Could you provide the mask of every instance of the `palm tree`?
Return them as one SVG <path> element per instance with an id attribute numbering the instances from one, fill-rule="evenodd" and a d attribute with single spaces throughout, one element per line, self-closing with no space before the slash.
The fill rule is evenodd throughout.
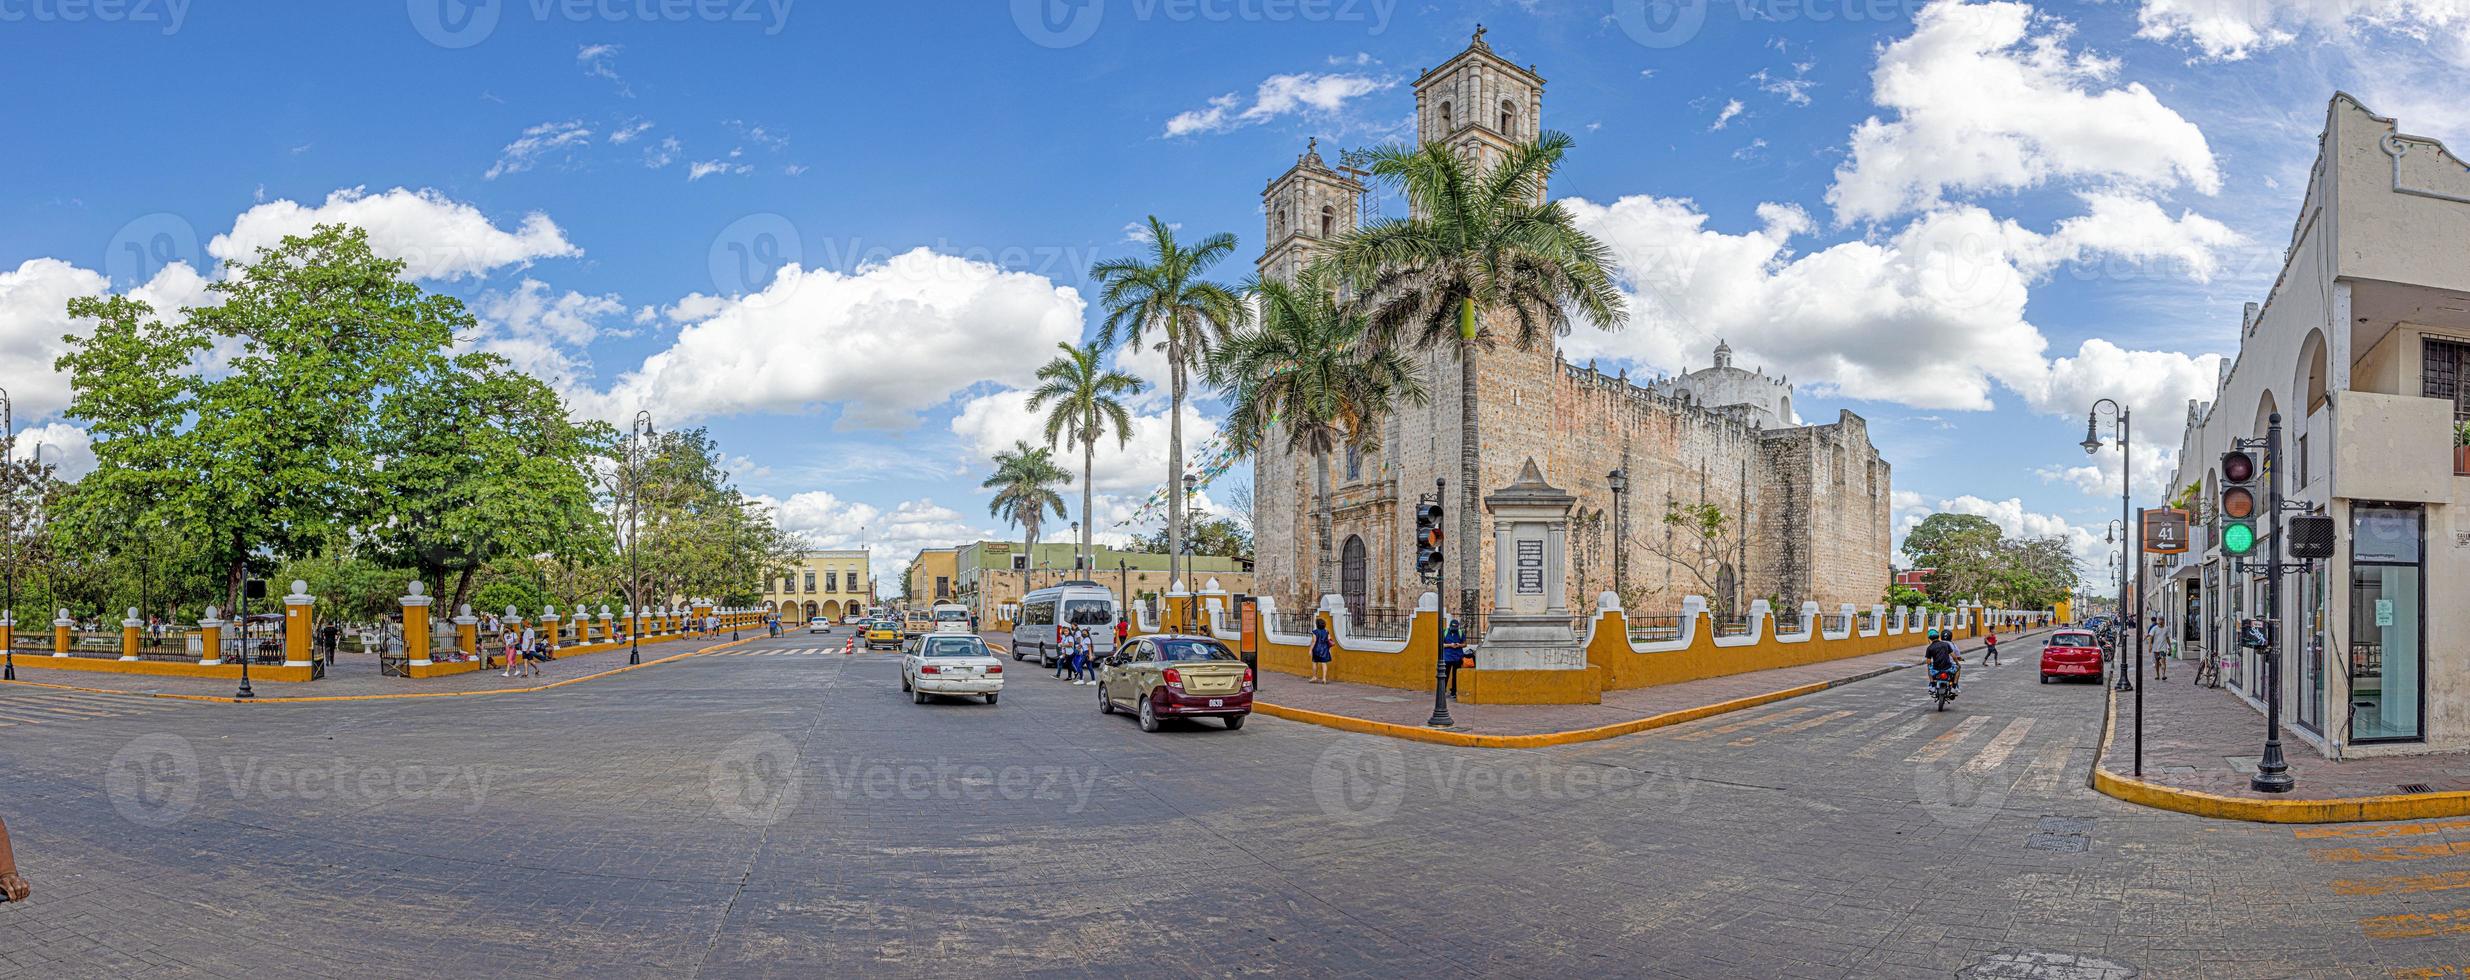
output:
<path id="1" fill-rule="evenodd" d="M 1167 580 L 1181 582 L 1184 533 L 1184 397 L 1191 386 L 1191 373 L 1200 368 L 1212 348 L 1253 315 L 1234 290 L 1201 278 L 1201 274 L 1235 251 L 1235 236 L 1221 232 L 1203 239 L 1188 249 L 1175 241 L 1175 231 L 1153 214 L 1149 216 L 1149 259 L 1114 259 L 1089 267 L 1089 277 L 1099 282 L 1098 303 L 1106 308 L 1106 321 L 1098 327 L 1098 346 L 1113 347 L 1118 338 L 1141 344 L 1153 329 L 1160 333 L 1157 349 L 1165 351 L 1171 409 L 1167 414 L 1166 467 L 1166 520 Z"/>
<path id="2" fill-rule="evenodd" d="M 1051 449 L 1032 446 L 1025 441 L 1016 441 L 1015 449 L 995 454 L 996 471 L 980 486 L 995 491 L 989 503 L 989 514 L 1021 527 L 1025 530 L 1024 561 L 1024 595 L 1027 591 L 1028 571 L 1034 564 L 1034 550 L 1046 512 L 1051 509 L 1058 519 L 1066 515 L 1064 502 L 1053 487 L 1070 482 L 1070 474 L 1052 462 Z"/>
<path id="3" fill-rule="evenodd" d="M 1058 342 L 1062 354 L 1038 370 L 1037 376 L 1043 383 L 1033 392 L 1027 408 L 1034 412 L 1052 403 L 1045 421 L 1045 435 L 1050 447 L 1058 444 L 1079 445 L 1084 453 L 1082 527 L 1078 554 L 1089 555 L 1095 528 L 1093 509 L 1094 447 L 1111 430 L 1121 447 L 1129 443 L 1131 419 L 1120 399 L 1144 391 L 1146 384 L 1127 372 L 1100 369 L 1101 350 L 1096 344 L 1080 347 Z"/>
<path id="4" fill-rule="evenodd" d="M 1246 287 L 1260 302 L 1260 326 L 1237 333 L 1224 344 L 1211 364 L 1211 381 L 1222 389 L 1231 407 L 1227 424 L 1231 443 L 1241 452 L 1256 453 L 1274 426 L 1285 430 L 1287 451 L 1312 454 L 1315 470 L 1315 598 L 1331 593 L 1330 455 L 1343 445 L 1362 450 L 1379 448 L 1379 423 L 1397 404 L 1422 405 L 1429 399 L 1425 383 L 1409 358 L 1397 348 L 1364 344 L 1366 322 L 1362 312 L 1343 305 L 1338 298 L 1336 272 L 1318 263 L 1301 272 L 1295 281 L 1257 280 Z"/>
<path id="5" fill-rule="evenodd" d="M 1341 240 L 1336 259 L 1366 306 L 1370 342 L 1379 347 L 1449 348 L 1460 362 L 1460 582 L 1472 586 L 1480 561 L 1477 509 L 1481 494 L 1476 355 L 1498 343 L 1496 321 L 1515 327 L 1511 341 L 1522 350 L 1569 331 L 1571 307 L 1602 329 L 1618 329 L 1626 322 L 1626 303 L 1607 272 L 1612 253 L 1603 243 L 1579 229 L 1566 207 L 1546 200 L 1546 181 L 1571 142 L 1565 133 L 1545 132 L 1533 142 L 1514 146 L 1488 169 L 1437 141 L 1418 147 L 1395 145 L 1373 151 L 1371 171 L 1377 180 L 1404 193 L 1411 216 L 1379 222 Z M 1473 590 L 1469 587 L 1464 614 L 1471 616 Z"/>

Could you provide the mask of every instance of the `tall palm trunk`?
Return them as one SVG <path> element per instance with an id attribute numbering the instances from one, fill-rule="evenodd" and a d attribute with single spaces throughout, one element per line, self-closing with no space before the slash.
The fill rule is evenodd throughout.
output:
<path id="1" fill-rule="evenodd" d="M 1462 301 L 1460 402 L 1461 424 L 1460 463 L 1460 572 L 1457 582 L 1461 594 L 1460 615 L 1469 629 L 1473 628 L 1481 558 L 1479 505 L 1480 501 L 1480 455 L 1477 404 L 1477 356 L 1472 340 L 1476 332 L 1476 306 L 1472 298 Z M 1440 609 L 1450 609 L 1449 596 L 1440 596 Z"/>
<path id="2" fill-rule="evenodd" d="M 1331 577 L 1331 551 L 1330 466 L 1328 453 L 1317 450 L 1314 454 L 1315 464 L 1315 506 L 1316 554 L 1314 605 L 1323 597 L 1333 592 Z"/>
<path id="3" fill-rule="evenodd" d="M 1094 558 L 1092 543 L 1094 537 L 1093 490 L 1094 471 L 1094 427 L 1083 430 L 1093 435 L 1083 441 L 1084 451 L 1083 503 L 1080 539 L 1078 543 L 1079 554 L 1076 558 L 1076 570 L 1094 571 Z M 1082 559 L 1086 559 L 1091 568 L 1082 568 Z M 1096 416 L 1093 409 L 1091 420 L 1094 426 Z"/>
<path id="4" fill-rule="evenodd" d="M 1184 471 L 1181 409 L 1186 396 L 1186 375 L 1180 335 L 1180 315 L 1171 320 L 1167 338 L 1167 352 L 1170 363 L 1171 394 L 1169 468 L 1166 490 L 1168 500 L 1167 539 L 1169 554 L 1169 591 L 1184 578 L 1182 555 L 1185 530 L 1183 526 L 1184 502 L 1181 478 Z"/>

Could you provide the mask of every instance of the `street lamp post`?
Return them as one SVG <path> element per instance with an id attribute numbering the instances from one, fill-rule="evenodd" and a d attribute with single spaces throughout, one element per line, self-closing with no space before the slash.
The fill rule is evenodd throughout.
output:
<path id="1" fill-rule="evenodd" d="M 1446 561 L 1435 563 L 1433 575 L 1436 602 L 1437 626 L 1435 637 L 1436 665 L 1433 712 L 1427 721 L 1427 727 L 1438 728 L 1455 727 L 1447 705 L 1446 684 L 1449 669 L 1446 662 L 1447 652 L 1445 638 L 1448 630 L 1449 614 L 1441 597 L 1446 595 Z M 1446 503 L 1446 479 L 1435 478 L 1436 491 L 1431 499 L 1437 503 Z"/>
<path id="2" fill-rule="evenodd" d="M 2096 401 L 2088 412 L 2086 436 L 2081 445 L 2089 456 L 2097 454 L 2102 446 L 2097 427 L 2102 406 L 2108 405 L 2114 415 L 2118 446 L 2122 456 L 2121 521 L 2124 557 L 2135 554 L 2134 537 L 2137 530 L 2132 523 L 2131 508 L 2132 466 L 2130 409 L 2107 397 Z M 2138 715 L 2140 720 L 2140 686 L 2130 682 L 2127 671 L 2122 669 L 2118 673 L 2115 691 L 2138 691 Z M 2122 566 L 2119 598 L 2122 629 L 2127 625 L 2123 619 L 2128 609 L 2126 571 Z M 2136 630 L 2134 649 L 2137 672 L 2142 672 L 2142 630 Z M 2129 645 L 2122 635 L 2119 646 L 2122 653 L 2126 653 Z"/>
<path id="3" fill-rule="evenodd" d="M 2264 629 L 2269 642 L 2265 651 L 2268 699 L 2268 720 L 2267 737 L 2256 773 L 2250 779 L 2251 790 L 2269 793 L 2288 793 L 2294 788 L 2294 777 L 2289 773 L 2280 736 L 2282 709 L 2282 547 L 2283 507 L 2279 453 L 2282 433 L 2282 416 L 2277 412 L 2270 414 L 2264 446 L 2264 470 L 2267 482 L 2266 509 L 2269 523 L 2265 543 L 2266 622 Z"/>
<path id="4" fill-rule="evenodd" d="M 638 458 L 642 442 L 655 434 L 649 410 L 640 410 L 633 421 L 627 456 L 629 509 L 628 550 L 630 569 L 629 596 L 635 609 L 643 606 L 640 561 L 639 523 L 641 470 Z M 641 664 L 639 649 L 641 628 L 630 628 L 629 633 L 629 665 Z"/>

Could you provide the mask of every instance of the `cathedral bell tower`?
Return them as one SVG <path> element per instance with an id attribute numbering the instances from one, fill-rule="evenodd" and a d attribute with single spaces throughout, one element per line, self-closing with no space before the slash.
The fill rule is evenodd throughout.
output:
<path id="1" fill-rule="evenodd" d="M 1266 223 L 1265 246 L 1256 271 L 1261 279 L 1291 280 L 1309 263 L 1324 254 L 1337 238 L 1356 229 L 1363 185 L 1350 175 L 1331 169 L 1318 153 L 1315 137 L 1293 167 L 1267 185 L 1262 195 Z"/>
<path id="2" fill-rule="evenodd" d="M 1485 40 L 1486 29 L 1478 25 L 1468 48 L 1444 63 L 1423 73 L 1414 83 L 1417 106 L 1417 143 L 1443 142 L 1487 168 L 1504 157 L 1509 146 L 1534 140 L 1540 131 L 1543 79 L 1530 67 L 1522 68 L 1497 55 Z"/>

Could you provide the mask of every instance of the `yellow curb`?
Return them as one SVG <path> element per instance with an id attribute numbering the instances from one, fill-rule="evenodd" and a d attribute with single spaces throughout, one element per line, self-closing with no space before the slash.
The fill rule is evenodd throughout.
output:
<path id="1" fill-rule="evenodd" d="M 336 702 L 474 697 L 520 694 L 544 691 L 603 678 L 634 670 L 662 665 L 751 642 L 751 637 L 637 664 L 620 666 L 588 675 L 530 687 L 447 692 L 414 692 L 386 694 L 251 698 L 117 690 L 27 681 L 0 681 L 5 684 L 97 694 L 215 703 L 254 704 Z"/>
<path id="2" fill-rule="evenodd" d="M 2109 694 L 2101 747 L 2092 767 L 2091 786 L 2100 793 L 2133 804 L 2213 819 L 2282 824 L 2311 824 L 2390 821 L 2470 816 L 2470 791 L 2323 799 L 2258 799 L 2234 797 L 2167 786 L 2113 773 L 2105 769 L 2117 728 L 2117 696 L 2114 688 Z"/>
<path id="3" fill-rule="evenodd" d="M 1630 721 L 1583 729 L 1523 735 L 1484 735 L 1418 726 L 1399 725 L 1284 706 L 1256 700 L 1254 709 L 1260 713 L 1335 729 L 1431 743 L 1467 747 L 1517 749 L 1540 748 L 1608 739 L 1711 717 L 1827 690 L 1864 677 L 1817 682 L 1713 704 L 1669 712 Z"/>

